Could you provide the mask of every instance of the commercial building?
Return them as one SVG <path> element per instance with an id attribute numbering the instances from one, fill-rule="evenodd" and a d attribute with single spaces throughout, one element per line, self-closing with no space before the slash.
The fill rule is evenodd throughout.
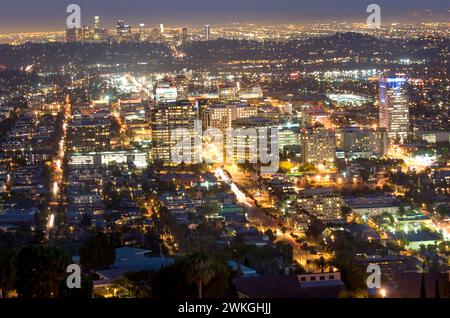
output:
<path id="1" fill-rule="evenodd" d="M 156 98 L 156 102 L 160 103 L 161 102 L 174 102 L 176 101 L 178 97 L 178 93 L 177 88 L 173 85 L 172 84 L 163 82 L 164 83 L 159 83 L 156 88 L 155 94 Z"/>
<path id="2" fill-rule="evenodd" d="M 425 141 L 429 144 L 434 144 L 444 142 L 450 142 L 450 132 L 448 131 L 423 131 L 421 132 L 417 132 L 417 136 L 421 139 Z"/>
<path id="3" fill-rule="evenodd" d="M 387 152 L 387 133 L 385 129 L 358 128 L 359 127 L 348 127 L 344 128 L 339 128 L 335 130 L 336 140 L 336 146 L 344 150 L 346 157 L 351 159 L 354 158 L 360 158 L 383 157 Z"/>
<path id="4" fill-rule="evenodd" d="M 388 138 L 392 141 L 400 140 L 404 140 L 407 138 L 409 130 L 409 111 L 408 100 L 405 89 L 406 79 L 399 77 L 384 77 L 379 80 L 379 115 L 380 127 L 385 128 L 388 134 Z"/>
<path id="5" fill-rule="evenodd" d="M 68 43 L 72 43 L 77 41 L 77 34 L 78 32 L 76 28 L 74 27 L 72 28 L 70 28 L 66 29 L 66 42 Z"/>
<path id="6" fill-rule="evenodd" d="M 120 115 L 122 122 L 126 125 L 128 133 L 129 133 L 132 141 L 141 145 L 146 145 L 150 144 L 151 140 L 150 119 L 149 109 L 148 105 L 142 103 L 141 99 L 137 99 L 131 100 L 119 100 L 119 107 Z"/>
<path id="7" fill-rule="evenodd" d="M 297 123 L 286 122 L 279 126 L 279 147 L 280 151 L 284 150 L 285 147 L 294 146 L 300 146 L 300 125 Z"/>
<path id="8" fill-rule="evenodd" d="M 118 20 L 116 28 L 117 36 L 118 41 L 121 42 L 131 37 L 132 32 L 131 31 L 131 26 L 127 24 L 124 23 L 124 20 L 120 20 L 122 19 Z"/>
<path id="9" fill-rule="evenodd" d="M 140 24 L 139 25 L 139 31 L 138 29 L 139 36 L 139 40 L 140 42 L 144 42 L 146 40 L 145 25 L 146 24 L 142 23 Z"/>
<path id="10" fill-rule="evenodd" d="M 333 131 L 328 129 L 322 128 L 301 129 L 302 162 L 306 163 L 311 164 L 318 167 L 321 166 L 328 167 L 335 162 L 335 135 Z"/>
<path id="11" fill-rule="evenodd" d="M 399 211 L 399 204 L 395 198 L 391 196 L 379 196 L 370 195 L 362 197 L 345 197 L 345 202 L 352 210 L 356 214 L 360 215 L 364 215 L 368 217 L 384 214 L 384 213 L 395 214 Z"/>
<path id="12" fill-rule="evenodd" d="M 69 166 L 90 166 L 99 165 L 122 164 L 126 164 L 131 163 L 137 168 L 145 168 L 148 164 L 148 158 L 149 156 L 147 152 L 139 151 L 110 151 L 108 152 L 101 152 L 79 153 L 70 154 L 68 158 L 68 162 Z"/>
<path id="13" fill-rule="evenodd" d="M 151 122 L 152 134 L 152 160 L 161 160 L 168 163 L 172 161 L 171 155 L 172 151 L 176 151 L 175 147 L 177 143 L 176 140 L 179 136 L 181 138 L 186 136 L 180 136 L 174 135 L 183 131 L 184 133 L 187 129 L 187 133 L 190 138 L 191 156 L 194 156 L 195 152 L 194 146 L 195 128 L 195 123 L 198 118 L 198 110 L 195 104 L 194 104 L 189 101 L 178 101 L 174 102 L 162 102 L 157 104 L 152 111 L 152 118 Z"/>
<path id="14" fill-rule="evenodd" d="M 232 128 L 233 122 L 238 119 L 248 118 L 257 116 L 258 112 L 257 108 L 255 107 L 244 104 L 232 105 L 219 104 L 213 105 L 207 107 L 203 113 L 202 117 L 203 121 L 203 128 L 217 128 L 224 132 L 226 131 L 226 129 Z"/>
<path id="15" fill-rule="evenodd" d="M 109 150 L 111 139 L 111 123 L 110 118 L 97 118 L 85 116 L 76 116 L 68 126 L 67 131 L 67 148 L 69 152 L 81 152 L 102 151 Z"/>
<path id="16" fill-rule="evenodd" d="M 210 40 L 211 36 L 211 29 L 210 25 L 206 25 L 204 26 L 205 36 L 205 40 L 208 41 Z"/>
<path id="17" fill-rule="evenodd" d="M 278 144 L 278 139 L 272 139 L 276 136 L 272 136 L 272 128 L 277 129 L 278 131 L 278 126 L 270 119 L 263 117 L 251 117 L 247 118 L 240 118 L 233 122 L 234 134 L 234 145 L 235 147 L 233 153 L 233 158 L 240 163 L 247 162 L 256 163 L 259 158 L 261 147 L 266 147 L 266 153 L 271 153 L 271 146 L 276 146 L 277 151 L 279 149 Z M 276 155 L 278 156 L 278 151 Z"/>
<path id="18" fill-rule="evenodd" d="M 341 209 L 343 205 L 343 200 L 341 196 L 331 188 L 316 188 L 314 189 L 306 189 L 300 192 L 297 201 L 299 207 L 305 210 L 309 213 L 315 216 L 319 219 L 325 222 L 333 222 L 342 220 Z"/>

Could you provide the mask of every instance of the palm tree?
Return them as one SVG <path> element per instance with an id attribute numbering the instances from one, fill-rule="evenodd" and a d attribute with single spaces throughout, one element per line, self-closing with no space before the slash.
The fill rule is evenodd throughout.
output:
<path id="1" fill-rule="evenodd" d="M 133 284 L 132 283 L 127 277 L 123 277 L 115 281 L 111 287 L 113 291 L 113 297 L 117 297 L 121 298 L 124 297 L 128 297 L 132 295 Z"/>
<path id="2" fill-rule="evenodd" d="M 201 252 L 190 255 L 188 259 L 188 264 L 186 268 L 187 279 L 189 283 L 194 283 L 197 285 L 198 293 L 198 298 L 202 298 L 202 286 L 208 284 L 215 275 L 215 272 L 211 260 L 207 256 L 207 255 Z"/>
<path id="3" fill-rule="evenodd" d="M 322 255 L 319 259 L 314 260 L 314 264 L 321 269 L 321 273 L 325 273 L 324 272 L 325 267 L 329 265 L 329 262 L 326 261 Z"/>

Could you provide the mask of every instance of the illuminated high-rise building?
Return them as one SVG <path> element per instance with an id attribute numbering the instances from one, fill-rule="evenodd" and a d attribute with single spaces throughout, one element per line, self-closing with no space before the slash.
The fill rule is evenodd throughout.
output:
<path id="1" fill-rule="evenodd" d="M 187 130 L 189 135 L 191 138 L 191 155 L 193 156 L 195 152 L 194 149 L 195 123 L 198 117 L 198 110 L 195 104 L 189 101 L 173 101 L 171 102 L 163 102 L 157 103 L 152 111 L 151 125 L 152 129 L 152 156 L 153 160 L 160 160 L 167 163 L 171 163 L 173 161 L 171 155 L 176 146 L 176 142 L 173 137 L 182 129 Z"/>
<path id="2" fill-rule="evenodd" d="M 75 116 L 68 126 L 67 131 L 67 135 L 68 139 L 67 148 L 69 152 L 88 152 L 109 150 L 111 145 L 111 122 L 109 118 L 96 118 L 85 116 Z"/>
<path id="3" fill-rule="evenodd" d="M 409 130 L 409 112 L 408 101 L 405 89 L 406 79 L 401 77 L 384 77 L 379 80 L 379 115 L 380 127 L 387 129 L 388 137 L 391 141 L 400 140 L 404 140 L 407 138 Z"/>
<path id="4" fill-rule="evenodd" d="M 240 163 L 247 161 L 253 163 L 258 159 L 258 156 L 261 152 L 263 145 L 264 145 L 270 149 L 270 142 L 278 142 L 278 139 L 273 141 L 274 135 L 272 138 L 272 128 L 277 128 L 277 124 L 270 119 L 263 117 L 242 117 L 233 121 L 233 127 L 235 130 L 233 141 L 233 147 L 236 147 L 233 151 L 233 160 Z M 228 154 L 229 149 L 227 149 Z"/>
<path id="5" fill-rule="evenodd" d="M 126 125 L 127 129 L 132 141 L 142 146 L 150 144 L 151 139 L 151 135 L 150 124 L 149 125 L 150 118 L 147 105 L 139 98 L 136 99 L 119 100 L 119 108 L 121 121 Z"/>
<path id="6" fill-rule="evenodd" d="M 203 125 L 204 128 L 217 128 L 225 132 L 227 129 L 232 128 L 232 125 L 235 120 L 240 119 L 254 117 L 258 116 L 258 111 L 256 107 L 250 106 L 245 104 L 239 105 L 231 105 L 219 104 L 217 105 L 212 105 L 206 108 L 202 115 Z"/>
<path id="7" fill-rule="evenodd" d="M 101 27 L 101 21 L 99 16 L 94 16 L 94 40 L 98 41 L 103 39 L 103 30 Z"/>
<path id="8" fill-rule="evenodd" d="M 211 29 L 210 25 L 206 25 L 204 26 L 205 36 L 205 40 L 208 41 L 210 40 L 211 33 Z"/>
<path id="9" fill-rule="evenodd" d="M 122 32 L 124 28 L 125 24 L 124 25 L 124 20 L 121 20 L 121 19 L 117 21 L 117 25 L 116 27 L 117 33 L 119 36 Z"/>
<path id="10" fill-rule="evenodd" d="M 330 167 L 335 160 L 335 133 L 331 130 L 321 127 L 317 128 L 305 129 L 301 131 L 301 137 L 302 159 L 304 163 L 312 164 L 317 167 L 323 166 L 326 168 Z"/>
<path id="11" fill-rule="evenodd" d="M 164 25 L 165 24 L 160 24 L 160 32 L 162 36 L 165 32 Z"/>
<path id="12" fill-rule="evenodd" d="M 183 44 L 187 43 L 188 41 L 188 29 L 187 27 L 183 27 L 181 31 L 181 40 Z"/>
<path id="13" fill-rule="evenodd" d="M 81 39 L 83 42 L 87 42 L 91 40 L 91 31 L 90 26 L 83 26 L 81 30 Z"/>
<path id="14" fill-rule="evenodd" d="M 127 24 L 124 23 L 124 20 L 118 20 L 116 28 L 118 39 L 120 41 L 121 41 L 131 36 L 131 26 Z"/>
<path id="15" fill-rule="evenodd" d="M 77 30 L 74 26 L 74 28 L 70 28 L 66 30 L 66 42 L 70 43 L 78 41 L 77 40 Z"/>
<path id="16" fill-rule="evenodd" d="M 100 17 L 98 16 L 94 16 L 94 30 L 97 30 L 101 29 L 100 21 Z"/>
<path id="17" fill-rule="evenodd" d="M 371 128 L 347 127 L 336 129 L 335 133 L 336 139 L 336 146 L 344 150 L 346 157 L 353 159 L 354 158 L 362 158 L 381 157 L 387 154 L 387 134 L 384 128 L 375 129 Z"/>
<path id="18" fill-rule="evenodd" d="M 344 202 L 342 197 L 335 189 L 331 188 L 311 188 L 309 189 L 305 189 L 300 192 L 297 198 L 297 203 L 310 214 L 325 222 L 330 222 L 332 223 L 341 221 L 342 219 L 341 207 L 343 206 Z"/>
<path id="19" fill-rule="evenodd" d="M 139 25 L 139 41 L 144 42 L 146 39 L 145 26 L 146 25 L 142 23 L 140 24 Z"/>

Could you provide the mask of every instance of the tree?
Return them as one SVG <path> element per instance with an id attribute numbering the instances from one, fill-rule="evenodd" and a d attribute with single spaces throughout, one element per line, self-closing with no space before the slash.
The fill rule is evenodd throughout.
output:
<path id="1" fill-rule="evenodd" d="M 89 276 L 82 274 L 81 277 L 81 288 L 76 288 L 70 289 L 68 288 L 65 280 L 60 284 L 59 295 L 60 297 L 64 298 L 87 299 L 92 298 L 93 292 L 93 284 L 92 280 Z"/>
<path id="2" fill-rule="evenodd" d="M 428 271 L 431 273 L 441 273 L 446 271 L 448 265 L 448 261 L 447 258 L 442 258 L 437 255 L 433 255 L 430 259 L 427 260 L 428 266 Z"/>
<path id="3" fill-rule="evenodd" d="M 112 286 L 113 292 L 113 297 L 124 298 L 131 297 L 135 296 L 133 294 L 134 284 L 129 280 L 129 278 L 125 276 L 115 281 Z"/>
<path id="4" fill-rule="evenodd" d="M 325 229 L 326 227 L 324 223 L 316 218 L 313 218 L 306 232 L 307 235 L 316 238 L 318 238 L 322 233 Z"/>
<path id="5" fill-rule="evenodd" d="M 285 262 L 291 264 L 293 261 L 293 248 L 291 244 L 278 241 L 280 242 L 275 243 L 275 246 L 281 253 Z"/>
<path id="6" fill-rule="evenodd" d="M 353 292 L 354 291 L 341 291 L 338 296 L 338 298 L 368 298 L 368 294 L 366 290 L 365 290 L 360 289 Z"/>
<path id="7" fill-rule="evenodd" d="M 277 239 L 276 238 L 272 230 L 273 229 L 268 228 L 270 229 L 267 229 L 264 233 L 269 239 L 272 243 L 273 242 Z"/>
<path id="8" fill-rule="evenodd" d="M 177 259 L 173 265 L 164 267 L 153 276 L 151 283 L 152 296 L 163 298 L 190 298 L 199 297 L 199 279 L 200 273 L 192 273 L 199 267 L 203 267 L 200 272 L 204 273 L 206 268 L 209 276 L 213 273 L 207 283 L 205 277 L 201 277 L 201 296 L 209 298 L 222 298 L 231 293 L 230 286 L 232 286 L 232 271 L 226 263 L 214 257 L 208 256 L 204 252 L 200 252 L 195 254 Z M 202 266 L 198 266 L 199 262 L 204 264 Z"/>
<path id="9" fill-rule="evenodd" d="M 122 201 L 122 197 L 121 196 L 116 190 L 115 185 L 111 182 L 107 182 L 105 186 L 103 191 L 105 204 L 108 209 L 117 209 L 120 205 Z M 114 167 L 118 169 L 115 165 Z"/>
<path id="10" fill-rule="evenodd" d="M 436 210 L 437 214 L 442 218 L 444 218 L 450 215 L 450 207 L 444 204 L 440 205 L 436 208 Z"/>
<path id="11" fill-rule="evenodd" d="M 306 269 L 301 264 L 296 261 L 294 261 L 294 267 L 295 265 L 294 273 L 298 275 L 305 274 L 307 273 Z"/>
<path id="12" fill-rule="evenodd" d="M 7 297 L 8 293 L 14 290 L 14 286 L 15 282 L 16 274 L 15 253 L 10 250 L 5 250 L 0 253 L 0 298 Z"/>
<path id="13" fill-rule="evenodd" d="M 17 268 L 16 285 L 16 289 L 19 297 L 28 298 L 52 298 L 59 296 L 59 285 L 65 280 L 67 267 L 70 262 L 70 257 L 58 248 L 34 245 L 22 248 L 19 252 L 16 259 Z"/>
<path id="14" fill-rule="evenodd" d="M 398 214 L 400 216 L 404 216 L 406 215 L 406 211 L 405 206 L 403 206 L 403 205 L 399 207 Z"/>
<path id="15" fill-rule="evenodd" d="M 30 227 L 26 226 L 18 226 L 14 232 L 8 231 L 7 232 L 0 230 L 0 298 L 4 297 L 8 297 L 9 292 L 15 290 L 16 270 L 16 253 L 23 247 L 30 244 L 33 240 L 33 234 Z"/>
<path id="16" fill-rule="evenodd" d="M 382 191 L 385 192 L 391 193 L 395 192 L 395 188 L 391 185 L 387 184 L 384 184 L 382 188 Z"/>
<path id="17" fill-rule="evenodd" d="M 352 213 L 352 211 L 350 207 L 346 206 L 342 206 L 341 209 L 341 215 L 345 218 Z"/>
<path id="18" fill-rule="evenodd" d="M 324 274 L 325 267 L 329 265 L 329 263 L 325 260 L 323 256 L 320 256 L 320 258 L 315 260 L 314 259 L 314 264 L 318 267 L 320 268 L 322 274 L 323 272 Z"/>
<path id="19" fill-rule="evenodd" d="M 110 266 L 114 263 L 115 259 L 115 251 L 112 245 L 108 241 L 106 237 L 103 233 L 98 233 L 97 235 L 91 238 L 81 247 L 80 252 L 80 262 L 84 270 L 94 269 L 103 267 Z"/>
<path id="20" fill-rule="evenodd" d="M 384 212 L 382 215 L 383 218 L 387 218 L 388 219 L 390 224 L 393 225 L 395 224 L 395 220 L 392 214 L 387 212 Z"/>
<path id="21" fill-rule="evenodd" d="M 89 216 L 89 215 L 85 213 L 86 214 L 83 214 L 81 222 L 81 226 L 85 228 L 90 228 L 92 225 L 92 220 Z"/>
<path id="22" fill-rule="evenodd" d="M 448 253 L 449 250 L 450 252 L 450 243 L 443 241 L 445 242 L 441 242 L 438 246 L 438 252 L 442 254 L 444 254 Z"/>
<path id="23" fill-rule="evenodd" d="M 198 298 L 202 298 L 203 294 L 202 293 L 202 287 L 210 282 L 210 280 L 214 277 L 215 273 L 210 260 L 208 258 L 204 253 L 199 252 L 191 255 L 188 257 L 186 266 L 187 278 L 188 283 L 196 283 L 198 290 Z"/>
<path id="24" fill-rule="evenodd" d="M 133 292 L 133 296 L 137 298 L 148 298 L 152 297 L 152 283 L 155 273 L 151 271 L 140 271 L 138 272 L 134 272 L 126 273 L 125 276 L 128 280 L 132 287 L 131 287 Z"/>
<path id="25" fill-rule="evenodd" d="M 347 287 L 349 291 L 356 292 L 366 288 L 366 276 L 365 269 L 361 266 L 355 261 L 354 257 L 350 257 L 341 255 L 336 255 L 335 259 L 332 262 L 333 266 L 338 268 L 342 275 L 342 279 Z"/>

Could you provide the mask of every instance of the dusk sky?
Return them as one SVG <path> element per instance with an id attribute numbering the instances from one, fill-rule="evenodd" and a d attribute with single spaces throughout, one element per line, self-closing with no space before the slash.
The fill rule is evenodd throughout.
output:
<path id="1" fill-rule="evenodd" d="M 67 15 L 64 10 L 69 3 L 78 3 L 82 8 L 82 24 L 92 24 L 92 16 L 97 15 L 101 16 L 104 25 L 108 27 L 113 26 L 118 18 L 123 18 L 126 22 L 131 24 L 144 23 L 148 26 L 156 26 L 162 23 L 179 26 L 186 24 L 192 25 L 229 23 L 234 22 L 291 22 L 296 23 L 309 22 L 313 19 L 330 20 L 350 18 L 360 21 L 364 21 L 366 17 L 365 9 L 369 3 L 378 3 L 382 8 L 382 13 L 386 18 L 402 16 L 408 11 L 429 9 L 441 14 L 441 18 L 450 20 L 449 5 L 448 0 L 410 0 L 406 1 L 378 0 L 317 0 L 313 1 L 295 0 L 113 0 L 0 0 L 0 33 L 7 33 L 17 31 L 23 31 L 60 30 L 65 29 L 65 22 Z"/>

